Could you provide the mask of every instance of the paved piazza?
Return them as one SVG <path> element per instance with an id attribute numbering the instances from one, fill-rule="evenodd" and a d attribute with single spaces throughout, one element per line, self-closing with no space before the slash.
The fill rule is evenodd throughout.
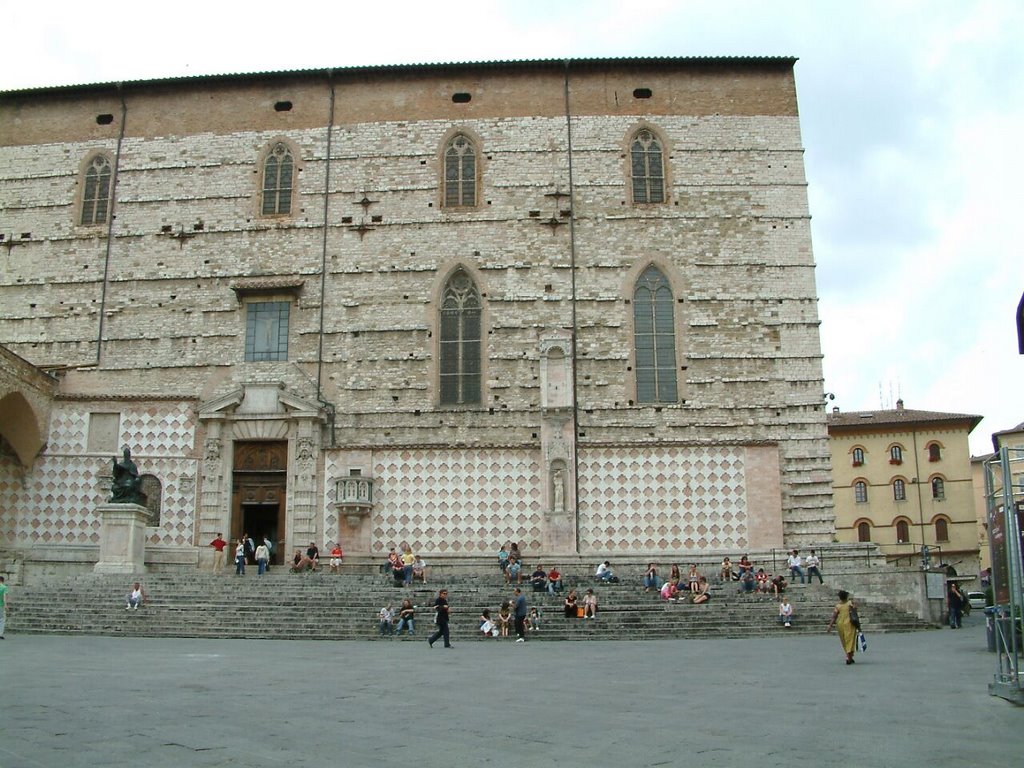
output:
<path id="1" fill-rule="evenodd" d="M 836 636 L 800 636 L 737 640 L 530 643 L 460 642 L 453 649 L 429 648 L 425 641 L 339 642 L 148 639 L 11 635 L 0 643 L 0 768 L 72 768 L 80 766 L 417 766 L 690 766 L 767 768 L 771 766 L 1004 766 L 1016 764 L 1024 747 L 1024 710 L 986 693 L 995 668 L 978 615 L 964 629 L 869 637 L 869 648 L 854 667 L 845 667 Z"/>

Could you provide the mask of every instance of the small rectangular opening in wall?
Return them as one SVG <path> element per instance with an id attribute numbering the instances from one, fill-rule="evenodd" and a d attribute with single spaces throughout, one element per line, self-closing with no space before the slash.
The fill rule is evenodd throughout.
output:
<path id="1" fill-rule="evenodd" d="M 343 224 L 351 224 L 353 220 L 353 216 L 343 216 L 341 220 Z"/>
<path id="2" fill-rule="evenodd" d="M 563 218 L 569 218 L 571 214 L 571 210 L 567 209 L 564 209 L 560 210 L 560 216 Z"/>
<path id="3" fill-rule="evenodd" d="M 113 114 L 100 114 L 96 116 L 96 123 L 100 125 L 110 125 L 113 121 Z"/>
<path id="4" fill-rule="evenodd" d="M 193 230 L 196 231 L 203 231 L 204 229 L 204 223 L 202 222 L 198 222 L 193 225 Z"/>
<path id="5" fill-rule="evenodd" d="M 349 477 L 361 477 L 361 468 L 349 468 Z"/>
<path id="6" fill-rule="evenodd" d="M 652 97 L 652 90 L 649 88 L 644 88 L 640 88 L 634 89 L 633 94 L 634 98 L 639 99 L 648 99 Z"/>
<path id="7" fill-rule="evenodd" d="M 21 239 L 26 240 L 31 238 L 31 233 L 29 232 L 24 232 L 26 233 L 21 233 Z"/>
<path id="8" fill-rule="evenodd" d="M 371 222 L 374 223 L 381 223 L 383 219 L 383 215 L 374 215 L 372 216 L 371 217 Z"/>
<path id="9" fill-rule="evenodd" d="M 530 210 L 528 215 L 530 216 L 528 217 L 536 218 L 540 216 L 540 211 L 538 210 Z"/>
<path id="10" fill-rule="evenodd" d="M 457 92 L 452 95 L 452 101 L 455 103 L 466 103 L 470 102 L 472 97 L 470 93 L 464 92 Z"/>
<path id="11" fill-rule="evenodd" d="M 291 111 L 293 105 L 291 101 L 277 101 L 274 106 L 274 110 L 277 112 L 284 112 Z"/>
<path id="12" fill-rule="evenodd" d="M 172 226 L 170 225 L 163 225 L 161 228 L 161 233 L 167 234 L 172 232 Z"/>

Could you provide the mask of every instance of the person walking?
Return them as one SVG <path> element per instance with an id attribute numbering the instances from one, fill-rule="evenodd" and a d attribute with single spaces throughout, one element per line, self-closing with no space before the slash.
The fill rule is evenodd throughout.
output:
<path id="1" fill-rule="evenodd" d="M 435 622 L 437 629 L 428 639 L 428 645 L 432 648 L 435 641 L 443 637 L 445 648 L 451 648 L 449 625 L 449 621 L 450 607 L 447 598 L 449 592 L 445 589 L 441 589 L 433 604 L 435 612 Z"/>
<path id="2" fill-rule="evenodd" d="M 526 627 L 525 625 L 528 612 L 527 600 L 519 587 L 514 590 L 514 625 L 517 638 L 515 642 L 525 642 Z"/>
<path id="3" fill-rule="evenodd" d="M 213 547 L 214 551 L 213 556 L 213 573 L 218 575 L 223 572 L 225 561 L 225 549 L 228 544 L 228 542 L 222 538 L 222 532 L 218 532 L 215 539 L 210 542 L 209 546 Z"/>
<path id="4" fill-rule="evenodd" d="M 950 629 L 959 629 L 962 625 L 963 608 L 965 599 L 956 582 L 950 582 L 949 586 L 948 597 L 949 611 L 948 611 Z"/>
<path id="5" fill-rule="evenodd" d="M 846 656 L 846 665 L 855 664 L 854 657 L 856 646 L 857 627 L 851 619 L 851 611 L 856 609 L 855 604 L 849 600 L 849 593 L 841 589 L 838 593 L 839 602 L 835 605 L 832 617 L 826 631 L 830 633 L 833 627 L 837 628 L 841 643 Z"/>
<path id="6" fill-rule="evenodd" d="M 266 572 L 270 557 L 270 553 L 269 549 L 265 543 L 261 543 L 256 549 L 255 554 L 258 567 L 258 575 L 262 575 Z"/>

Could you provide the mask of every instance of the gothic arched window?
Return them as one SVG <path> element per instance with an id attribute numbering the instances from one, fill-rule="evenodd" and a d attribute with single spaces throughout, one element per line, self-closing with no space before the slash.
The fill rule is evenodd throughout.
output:
<path id="1" fill-rule="evenodd" d="M 476 404 L 481 403 L 481 380 L 482 308 L 479 293 L 470 275 L 460 267 L 451 276 L 443 289 L 440 312 L 440 403 L 457 405 Z"/>
<path id="2" fill-rule="evenodd" d="M 262 204 L 261 213 L 265 216 L 286 215 L 291 214 L 294 182 L 294 159 L 291 151 L 286 144 L 279 142 L 272 147 L 264 162 L 263 173 Z"/>
<path id="3" fill-rule="evenodd" d="M 665 177 L 662 145 L 652 131 L 644 129 L 636 133 L 630 145 L 632 197 L 634 203 L 663 203 L 665 199 Z"/>
<path id="4" fill-rule="evenodd" d="M 444 149 L 444 207 L 470 207 L 477 205 L 476 150 L 472 141 L 465 134 L 458 134 L 449 140 Z"/>
<path id="5" fill-rule="evenodd" d="M 112 167 L 110 160 L 107 156 L 100 154 L 92 158 L 84 172 L 84 183 L 81 204 L 81 211 L 80 224 L 84 226 L 93 226 L 108 222 L 111 195 Z"/>
<path id="6" fill-rule="evenodd" d="M 676 371 L 673 294 L 667 279 L 661 271 L 652 265 L 646 268 L 636 283 L 633 296 L 636 391 L 638 402 L 676 402 L 678 398 Z"/>

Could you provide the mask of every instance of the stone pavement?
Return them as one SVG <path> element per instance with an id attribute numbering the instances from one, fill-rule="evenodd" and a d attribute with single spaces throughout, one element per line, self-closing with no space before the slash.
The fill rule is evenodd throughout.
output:
<path id="1" fill-rule="evenodd" d="M 747 768 L 778 766 L 1004 766 L 1018 764 L 1024 747 L 1024 710 L 986 693 L 995 669 L 995 655 L 986 652 L 982 616 L 974 615 L 965 629 L 877 635 L 854 667 L 845 665 L 836 635 L 736 639 L 533 643 L 462 641 L 450 650 L 417 642 L 342 642 L 160 639 L 10 635 L 0 643 L 0 768 L 70 768 L 102 766 L 344 766 L 589 766 L 697 766 Z"/>

